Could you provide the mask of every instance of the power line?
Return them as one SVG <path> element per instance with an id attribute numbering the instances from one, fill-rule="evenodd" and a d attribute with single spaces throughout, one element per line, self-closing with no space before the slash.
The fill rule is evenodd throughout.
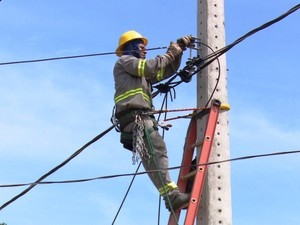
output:
<path id="1" fill-rule="evenodd" d="M 129 174 L 122 174 L 102 177 L 86 179 L 79 180 L 50 182 L 43 182 L 41 181 L 62 167 L 78 155 L 87 147 L 93 143 L 98 140 L 107 133 L 115 127 L 112 126 L 102 133 L 86 144 L 67 159 L 63 162 L 42 176 L 36 181 L 34 183 L 19 185 L 18 186 L 30 186 L 7 202 L 0 206 L 0 210 L 4 209 L 7 206 L 28 192 L 38 184 L 68 183 L 81 182 L 89 181 L 99 179 L 111 178 L 123 176 L 141 175 L 148 172 Z M 207 56 L 205 60 L 212 58 L 210 61 L 202 65 L 194 74 L 208 65 L 216 59 L 249 36 L 277 22 L 294 12 L 300 8 L 300 3 L 294 7 L 284 14 L 269 22 L 249 32 L 234 42 L 230 45 L 222 49 Z M 44 61 L 58 60 L 75 58 L 86 57 L 98 56 L 102 55 L 115 54 L 115 52 L 110 52 L 106 53 L 101 53 L 84 55 L 70 56 L 30 60 L 19 61 L 9 62 L 0 63 L 0 65 L 7 65 L 25 63 L 43 62 Z M 284 152 L 267 154 L 242 157 L 220 161 L 216 162 L 208 163 L 208 165 L 233 161 L 253 158 L 262 157 L 295 153 L 299 153 L 300 151 L 294 151 L 290 152 Z M 153 50 L 167 48 L 165 47 L 158 47 L 160 48 L 147 49 L 149 50 Z M 179 167 L 168 168 L 171 169 L 177 169 L 181 167 Z"/>
<path id="2" fill-rule="evenodd" d="M 28 192 L 43 180 L 47 177 L 55 172 L 59 169 L 64 166 L 73 159 L 81 153 L 85 149 L 92 144 L 97 141 L 106 134 L 114 128 L 114 125 L 113 125 L 99 135 L 98 135 L 79 149 L 68 158 L 60 164 L 52 169 L 50 171 L 43 175 L 33 183 L 29 184 L 29 187 L 5 203 L 1 206 L 0 207 L 0 211 L 19 198 L 24 195 Z"/>
<path id="3" fill-rule="evenodd" d="M 223 48 L 216 51 L 214 51 L 210 54 L 202 58 L 201 57 L 197 57 L 197 59 L 191 65 L 187 65 L 174 76 L 168 80 L 168 81 L 163 84 L 157 85 L 156 88 L 162 87 L 166 87 L 171 84 L 171 82 L 176 78 L 174 77 L 179 76 L 181 71 L 188 70 L 196 65 L 197 69 L 191 74 L 190 73 L 190 77 L 196 74 L 201 70 L 205 68 L 220 57 L 222 55 L 238 44 L 254 34 L 280 21 L 296 11 L 300 8 L 300 4 L 297 5 L 293 7 L 285 13 L 270 21 L 265 23 L 262 25 L 250 31 L 236 40 L 232 43 L 228 45 Z M 177 83 L 170 88 L 172 88 L 178 85 L 183 82 L 182 80 L 177 82 L 175 82 Z M 161 90 L 157 90 L 153 95 L 157 95 L 160 91 Z M 210 47 L 203 43 L 200 43 L 200 45 L 205 45 L 203 46 Z"/>
<path id="4" fill-rule="evenodd" d="M 287 12 L 268 22 L 267 22 L 260 26 L 250 31 L 232 43 L 225 47 L 205 57 L 203 60 L 208 60 L 209 58 L 213 58 L 212 61 L 219 57 L 226 52 L 236 45 L 243 41 L 247 38 L 256 33 L 280 21 L 296 11 L 300 8 L 300 4 L 297 4 L 297 5 L 288 10 Z"/>
<path id="5" fill-rule="evenodd" d="M 88 182 L 98 180 L 112 179 L 116 178 L 132 176 L 143 175 L 149 173 L 161 171 L 162 170 L 149 170 L 148 172 L 144 171 L 145 172 L 128 173 L 109 175 L 101 176 L 92 178 L 78 179 L 74 180 L 52 181 L 43 181 L 30 183 L 10 184 L 4 185 L 0 185 L 0 188 L 9 188 L 25 186 L 34 185 L 41 185 L 60 184 L 64 184 L 77 183 Z M 232 162 L 236 161 L 240 161 L 252 159 L 257 158 L 262 158 L 276 156 L 295 154 L 299 154 L 300 150 L 295 150 L 293 151 L 286 151 L 269 153 L 252 155 L 238 157 L 229 159 L 211 162 L 206 163 L 202 164 L 192 165 L 193 167 L 196 166 L 213 165 Z M 176 170 L 181 168 L 184 166 L 177 166 L 173 167 L 169 167 L 168 170 Z M 185 166 L 188 167 L 192 167 L 190 166 Z"/>
<path id="6" fill-rule="evenodd" d="M 119 214 L 128 195 L 134 180 L 136 176 L 137 175 L 133 175 L 133 177 L 124 196 L 122 201 L 116 214 L 113 220 L 112 225 L 114 224 Z M 138 171 L 142 163 L 143 162 L 140 162 L 136 170 L 135 174 L 137 174 Z"/>
<path id="7" fill-rule="evenodd" d="M 280 16 L 264 24 L 259 27 L 254 29 L 238 39 L 236 41 L 229 45 L 205 57 L 203 60 L 206 60 L 210 58 L 215 57 L 212 61 L 213 61 L 218 57 L 223 54 L 242 41 L 253 34 L 272 25 L 277 22 L 278 22 L 294 12 L 300 8 L 300 4 L 298 4 Z M 19 64 L 30 63 L 43 62 L 47 61 L 62 60 L 80 58 L 93 57 L 98 56 L 111 55 L 116 53 L 114 52 L 103 52 L 105 53 L 84 54 L 80 55 L 64 56 L 58 57 L 54 57 L 38 59 L 34 59 L 17 61 L 4 62 L 0 63 L 0 66 L 5 65 Z M 163 49 L 165 49 L 168 47 L 157 47 L 155 48 L 151 48 L 147 49 L 147 51 Z M 211 61 L 209 61 L 210 65 Z"/>
<path id="8" fill-rule="evenodd" d="M 47 61 L 64 60 L 69 59 L 82 58 L 99 56 L 110 55 L 115 54 L 115 52 L 106 52 L 104 53 L 98 53 L 90 54 L 76 55 L 70 56 L 54 57 L 50 58 L 34 59 L 28 60 L 16 61 L 4 62 L 0 63 L 0 66 L 5 65 L 19 64 L 32 63 L 43 62 Z M 163 49 L 168 48 L 166 47 L 158 47 L 154 48 L 150 48 L 146 50 L 149 51 Z"/>
<path id="9" fill-rule="evenodd" d="M 300 8 L 300 4 L 298 4 L 280 16 L 264 24 L 259 27 L 252 30 L 235 41 L 229 45 L 207 56 L 203 59 L 201 60 L 208 60 L 209 58 L 213 58 L 212 60 L 205 64 L 204 63 L 204 67 L 205 67 L 217 58 L 229 50 L 237 44 L 241 42 L 247 38 L 248 37 L 261 30 L 266 28 L 283 19 L 296 11 Z M 0 66 L 5 65 L 19 64 L 30 63 L 43 62 L 47 61 L 62 60 L 80 58 L 93 57 L 98 56 L 111 55 L 116 53 L 114 52 L 105 52 L 103 53 L 86 54 L 78 55 L 67 56 L 55 57 L 38 59 L 34 59 L 17 61 L 4 62 L 0 63 Z M 147 49 L 147 51 L 163 49 L 165 49 L 168 47 L 154 47 L 156 48 L 151 48 Z"/>

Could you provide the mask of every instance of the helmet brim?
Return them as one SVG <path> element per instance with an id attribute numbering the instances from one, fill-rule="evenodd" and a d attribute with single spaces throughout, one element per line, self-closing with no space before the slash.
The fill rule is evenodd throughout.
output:
<path id="1" fill-rule="evenodd" d="M 118 57 L 119 55 L 119 57 L 123 55 L 123 50 L 124 46 L 130 41 L 126 42 L 119 46 L 118 47 L 115 52 Z M 138 37 L 140 38 L 135 38 L 129 41 L 138 40 L 142 40 L 144 45 L 146 46 L 148 43 L 148 39 L 143 37 Z"/>

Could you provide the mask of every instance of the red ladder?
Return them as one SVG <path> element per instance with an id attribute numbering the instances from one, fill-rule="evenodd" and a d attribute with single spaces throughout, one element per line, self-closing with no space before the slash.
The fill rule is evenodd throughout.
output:
<path id="1" fill-rule="evenodd" d="M 207 168 L 213 140 L 216 127 L 221 104 L 219 100 L 213 100 L 210 108 L 205 109 L 200 112 L 192 117 L 188 130 L 185 144 L 183 154 L 182 162 L 177 184 L 180 191 L 182 192 L 186 192 L 189 178 L 195 176 L 194 178 L 190 201 L 187 210 L 184 225 L 194 225 L 195 219 L 198 209 L 204 185 Z M 199 143 L 196 142 L 197 136 L 197 119 L 200 118 L 208 114 L 207 124 L 204 136 L 203 142 Z M 196 170 L 190 173 L 190 170 L 192 163 L 195 147 L 202 146 L 201 154 L 199 160 L 196 166 Z M 178 223 L 181 210 L 180 209 L 170 214 L 168 225 L 177 225 Z"/>

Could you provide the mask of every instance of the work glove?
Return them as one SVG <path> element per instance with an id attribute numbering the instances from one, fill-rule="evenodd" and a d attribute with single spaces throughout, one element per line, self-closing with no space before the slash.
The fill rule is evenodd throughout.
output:
<path id="1" fill-rule="evenodd" d="M 178 39 L 177 38 L 177 42 L 182 49 L 182 50 L 186 50 L 186 47 L 190 47 L 194 46 L 194 42 L 195 40 L 190 34 L 189 36 L 185 36 Z"/>
<path id="2" fill-rule="evenodd" d="M 178 43 L 171 42 L 170 45 L 167 50 L 167 54 L 171 55 L 172 58 L 175 58 L 181 54 L 182 54 L 182 49 L 179 45 Z"/>

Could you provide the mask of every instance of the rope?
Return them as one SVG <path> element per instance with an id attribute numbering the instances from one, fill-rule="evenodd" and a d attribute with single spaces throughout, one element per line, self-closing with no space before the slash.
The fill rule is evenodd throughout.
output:
<path id="1" fill-rule="evenodd" d="M 161 107 L 161 109 L 159 110 L 154 111 L 154 114 L 159 114 L 157 120 L 159 120 L 162 113 L 164 113 L 164 119 L 166 122 L 167 113 L 170 111 L 166 108 L 168 108 L 168 93 L 170 93 L 170 98 L 172 102 L 173 100 L 173 96 L 171 92 L 172 89 L 174 93 L 174 98 L 175 100 L 176 96 L 175 88 L 167 88 L 168 91 L 164 92 L 164 98 Z M 171 213 L 174 217 L 174 219 L 177 225 L 178 225 L 178 218 L 177 218 L 171 203 L 170 200 L 169 196 L 166 193 L 166 198 L 170 208 L 171 212 Z M 158 216 L 158 225 L 159 225 L 160 221 L 160 217 L 161 201 L 161 196 L 159 199 Z M 163 129 L 162 138 L 164 138 L 165 130 L 166 129 Z M 164 189 L 165 194 L 166 192 L 165 187 L 163 183 L 163 181 L 161 181 L 163 185 Z M 156 166 L 158 169 L 157 163 Z M 164 107 L 165 105 L 165 109 L 163 109 Z M 161 177 L 160 179 L 162 180 Z M 160 173 L 159 174 L 160 176 Z"/>
<path id="2" fill-rule="evenodd" d="M 205 109 L 208 109 L 208 107 L 195 107 L 193 108 L 187 108 L 171 109 L 155 110 L 154 109 L 153 114 L 163 113 L 174 112 L 190 111 L 201 111 Z"/>
<path id="3" fill-rule="evenodd" d="M 165 185 L 166 185 L 163 181 L 161 174 L 161 171 L 159 167 L 158 166 L 156 159 L 156 155 L 153 150 L 153 144 L 150 135 L 146 129 L 144 130 L 147 141 L 149 145 L 149 147 L 151 158 L 152 158 L 158 173 L 159 177 L 160 180 L 165 194 L 166 198 L 171 210 L 171 212 L 174 216 L 177 224 L 178 224 L 177 217 L 176 219 L 175 213 L 172 206 L 170 199 L 167 193 L 167 191 Z"/>

